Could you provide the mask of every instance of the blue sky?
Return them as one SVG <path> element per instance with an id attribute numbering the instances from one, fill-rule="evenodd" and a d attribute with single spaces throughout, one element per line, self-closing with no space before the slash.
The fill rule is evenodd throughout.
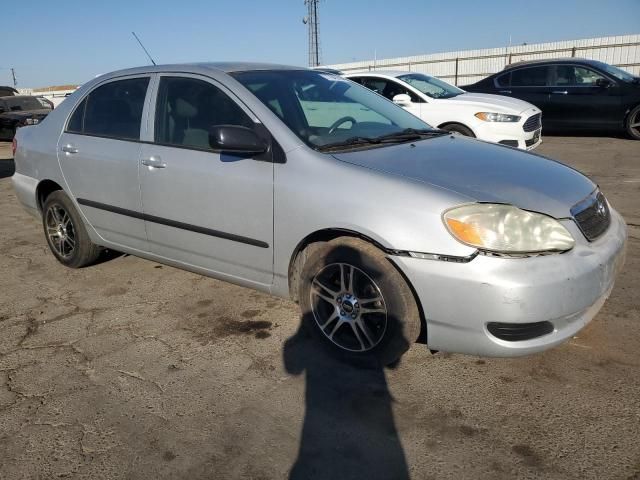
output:
<path id="1" fill-rule="evenodd" d="M 301 19 L 307 12 L 302 0 L 104 0 L 21 0 L 9 2 L 3 6 L 3 27 L 0 33 L 0 84 L 11 84 L 10 67 L 15 67 L 19 87 L 38 87 L 56 84 L 81 83 L 100 73 L 149 63 L 130 32 L 135 29 L 158 63 L 216 60 L 252 60 L 307 65 L 306 28 Z M 374 52 L 381 58 L 456 50 L 505 46 L 511 34 L 513 44 L 532 43 L 634 33 L 640 33 L 640 0 L 458 0 L 454 1 L 436 0 L 323 0 L 320 9 L 322 59 L 326 64 L 373 58 Z"/>

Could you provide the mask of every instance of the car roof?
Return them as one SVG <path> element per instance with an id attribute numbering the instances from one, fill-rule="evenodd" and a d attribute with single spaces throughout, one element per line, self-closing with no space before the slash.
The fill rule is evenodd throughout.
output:
<path id="1" fill-rule="evenodd" d="M 572 63 L 579 63 L 592 65 L 596 65 L 602 63 L 595 60 L 586 59 L 584 58 L 568 57 L 566 58 L 544 59 L 522 61 L 513 63 L 509 65 L 505 66 L 503 70 L 508 70 L 519 67 L 533 65 L 555 64 Z"/>
<path id="2" fill-rule="evenodd" d="M 362 76 L 379 75 L 393 77 L 398 77 L 404 75 L 418 73 L 430 77 L 430 75 L 420 72 L 416 72 L 397 70 L 374 70 L 366 72 L 361 72 L 350 74 L 346 74 L 346 76 Z"/>
<path id="3" fill-rule="evenodd" d="M 120 70 L 99 75 L 99 77 L 126 75 L 159 72 L 181 72 L 186 73 L 191 72 L 216 71 L 226 73 L 250 71 L 279 70 L 309 70 L 305 67 L 293 66 L 279 64 L 252 62 L 198 62 L 196 63 L 170 64 L 158 65 L 151 65 Z"/>

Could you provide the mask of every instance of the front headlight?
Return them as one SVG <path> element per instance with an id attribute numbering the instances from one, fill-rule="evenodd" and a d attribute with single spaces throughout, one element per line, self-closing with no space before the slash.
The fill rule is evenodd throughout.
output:
<path id="1" fill-rule="evenodd" d="M 26 118 L 25 121 L 25 125 L 35 125 L 39 123 L 39 119 L 35 118 Z"/>
<path id="2" fill-rule="evenodd" d="M 479 112 L 474 115 L 478 118 L 484 121 L 491 122 L 518 122 L 522 117 L 515 115 L 511 115 L 499 113 L 483 112 Z"/>
<path id="3" fill-rule="evenodd" d="M 446 211 L 443 216 L 445 224 L 451 234 L 462 243 L 487 251 L 506 253 L 529 253 L 570 250 L 574 245 L 575 241 L 567 229 L 552 217 L 523 210 L 510 205 L 500 204 L 479 204 L 466 205 Z"/>

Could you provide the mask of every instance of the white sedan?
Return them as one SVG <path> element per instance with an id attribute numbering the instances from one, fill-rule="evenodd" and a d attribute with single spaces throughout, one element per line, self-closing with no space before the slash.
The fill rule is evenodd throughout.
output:
<path id="1" fill-rule="evenodd" d="M 529 150 L 536 148 L 541 142 L 541 111 L 530 103 L 510 97 L 487 94 L 469 93 L 437 78 L 422 73 L 399 71 L 375 71 L 365 73 L 347 74 L 343 76 L 367 87 L 391 100 L 431 125 L 445 130 L 513 147 Z"/>

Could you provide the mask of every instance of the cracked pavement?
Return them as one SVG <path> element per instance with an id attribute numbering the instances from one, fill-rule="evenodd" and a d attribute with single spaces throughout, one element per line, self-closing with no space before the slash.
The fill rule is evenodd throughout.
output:
<path id="1" fill-rule="evenodd" d="M 193 479 L 369 478 L 460 479 L 558 478 L 640 480 L 640 294 L 640 142 L 612 138 L 546 137 L 537 152 L 566 162 L 592 176 L 630 225 L 627 263 L 607 304 L 592 323 L 567 344 L 542 354 L 516 359 L 492 359 L 440 353 L 432 356 L 423 345 L 415 345 L 396 368 L 383 371 L 353 369 L 329 358 L 298 330 L 301 315 L 291 302 L 137 258 L 112 253 L 95 266 L 73 271 L 58 264 L 47 249 L 40 224 L 20 209 L 7 177 L 0 180 L 0 479 L 70 478 Z M 11 172 L 10 160 L 0 160 L 0 172 Z"/>

